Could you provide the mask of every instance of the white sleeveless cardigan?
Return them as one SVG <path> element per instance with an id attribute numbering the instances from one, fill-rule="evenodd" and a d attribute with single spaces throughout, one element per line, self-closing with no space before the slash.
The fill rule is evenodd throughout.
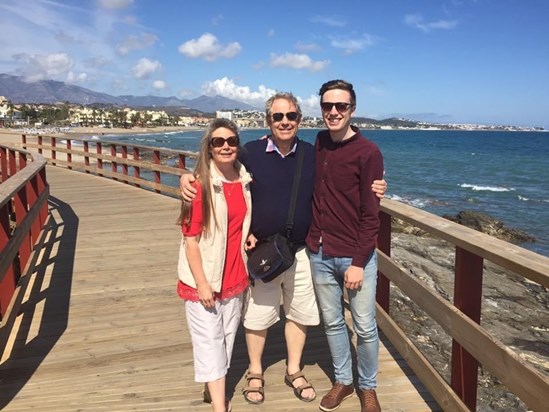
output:
<path id="1" fill-rule="evenodd" d="M 224 196 L 222 179 L 212 163 L 210 169 L 213 212 L 209 231 L 201 234 L 199 242 L 199 246 L 204 274 L 213 291 L 217 292 L 221 291 L 223 271 L 225 262 L 227 241 L 228 215 L 227 204 Z M 251 209 L 252 205 L 250 189 L 252 178 L 243 165 L 237 163 L 245 201 L 247 209 L 243 224 L 241 246 L 242 255 L 245 265 L 247 261 L 247 256 L 244 250 L 244 245 L 249 232 L 251 220 Z M 179 252 L 178 274 L 180 281 L 196 289 L 196 284 L 189 265 L 185 251 L 185 239 L 182 235 Z M 215 214 L 215 221 L 212 219 Z"/>

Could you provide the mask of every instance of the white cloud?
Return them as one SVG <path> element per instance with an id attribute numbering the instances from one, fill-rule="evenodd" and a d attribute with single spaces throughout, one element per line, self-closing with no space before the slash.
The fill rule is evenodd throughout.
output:
<path id="1" fill-rule="evenodd" d="M 124 55 L 128 54 L 132 51 L 146 48 L 152 46 L 158 40 L 157 36 L 150 34 L 145 33 L 140 35 L 130 35 L 117 45 L 116 50 L 119 54 Z"/>
<path id="2" fill-rule="evenodd" d="M 210 33 L 204 33 L 199 39 L 193 39 L 181 44 L 178 49 L 180 53 L 190 58 L 202 58 L 207 61 L 214 61 L 221 57 L 227 58 L 231 58 L 237 55 L 242 49 L 238 42 L 229 43 L 225 45 L 220 44 L 215 36 Z"/>
<path id="3" fill-rule="evenodd" d="M 430 22 L 424 22 L 423 16 L 420 14 L 411 14 L 405 16 L 404 21 L 408 26 L 419 29 L 426 33 L 431 32 L 429 31 L 440 29 L 447 30 L 455 28 L 459 22 L 455 21 L 441 20 Z"/>
<path id="4" fill-rule="evenodd" d="M 31 82 L 40 80 L 54 78 L 68 72 L 73 65 L 73 62 L 70 56 L 66 53 L 56 53 L 45 55 L 32 55 L 21 53 L 12 57 L 22 66 L 21 70 L 26 80 Z"/>
<path id="5" fill-rule="evenodd" d="M 134 76 L 139 79 L 146 79 L 153 73 L 161 69 L 162 65 L 157 61 L 152 61 L 146 58 L 141 58 L 139 61 L 132 69 Z"/>
<path id="6" fill-rule="evenodd" d="M 297 42 L 295 46 L 296 50 L 303 52 L 315 52 L 320 50 L 320 48 L 317 44 L 313 43 L 308 43 L 300 42 L 301 41 Z"/>
<path id="7" fill-rule="evenodd" d="M 203 84 L 202 89 L 204 94 L 213 96 L 217 95 L 249 104 L 260 109 L 264 108 L 266 100 L 278 91 L 261 84 L 255 92 L 249 86 L 241 86 L 235 83 L 234 80 L 225 77 Z M 301 107 L 303 113 L 308 116 L 320 116 L 319 101 L 319 96 L 313 94 L 306 98 L 296 97 Z"/>
<path id="8" fill-rule="evenodd" d="M 320 116 L 320 110 L 319 105 L 320 99 L 318 95 L 311 95 L 307 98 L 296 97 L 297 98 L 302 110 L 302 113 L 307 116 Z"/>
<path id="9" fill-rule="evenodd" d="M 121 9 L 126 8 L 133 4 L 134 0 L 98 0 L 98 5 L 103 8 L 108 9 Z"/>
<path id="10" fill-rule="evenodd" d="M 310 21 L 313 23 L 318 23 L 326 25 L 332 27 L 345 27 L 347 24 L 345 20 L 339 19 L 337 17 L 329 16 L 322 16 L 318 15 L 313 17 Z"/>
<path id="11" fill-rule="evenodd" d="M 288 67 L 296 69 L 305 69 L 314 72 L 322 70 L 331 62 L 329 60 L 317 61 L 312 60 L 308 55 L 304 54 L 296 54 L 286 53 L 282 55 L 277 55 L 271 52 L 270 65 L 274 67 Z"/>
<path id="12" fill-rule="evenodd" d="M 88 79 L 88 77 L 87 73 L 81 73 L 77 75 L 74 72 L 70 71 L 67 75 L 66 81 L 69 83 L 86 83 Z"/>
<path id="13" fill-rule="evenodd" d="M 203 93 L 207 95 L 217 95 L 247 103 L 256 107 L 264 107 L 265 101 L 277 91 L 269 88 L 263 85 L 260 85 L 257 91 L 253 91 L 247 86 L 239 86 L 231 79 L 225 77 L 214 81 L 206 82 L 202 87 Z"/>
<path id="14" fill-rule="evenodd" d="M 372 46 L 374 42 L 371 36 L 366 34 L 361 37 L 353 38 L 342 38 L 332 39 L 331 42 L 332 47 L 336 48 L 343 49 L 345 54 L 352 54 L 361 50 L 369 46 Z"/>
<path id="15" fill-rule="evenodd" d="M 153 83 L 153 88 L 156 90 L 162 90 L 166 88 L 167 86 L 165 82 L 161 80 L 155 80 Z"/>

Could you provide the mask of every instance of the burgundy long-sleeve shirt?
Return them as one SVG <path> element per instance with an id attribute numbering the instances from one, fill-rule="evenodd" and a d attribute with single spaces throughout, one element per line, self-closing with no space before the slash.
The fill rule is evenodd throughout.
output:
<path id="1" fill-rule="evenodd" d="M 351 257 L 353 266 L 364 267 L 376 246 L 376 241 L 379 230 L 379 199 L 371 189 L 372 182 L 383 178 L 383 158 L 378 146 L 361 135 L 359 130 L 354 127 L 355 135 L 341 142 L 333 142 L 328 131 L 318 132 L 315 148 L 316 153 L 312 224 L 306 240 L 308 247 L 316 253 L 322 243 L 323 254 L 335 257 Z"/>

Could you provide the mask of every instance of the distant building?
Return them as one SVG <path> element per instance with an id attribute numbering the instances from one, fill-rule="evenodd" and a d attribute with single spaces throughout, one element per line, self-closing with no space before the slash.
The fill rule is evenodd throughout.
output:
<path id="1" fill-rule="evenodd" d="M 233 112 L 231 111 L 216 111 L 216 118 L 222 118 L 227 119 L 232 121 L 233 119 Z"/>

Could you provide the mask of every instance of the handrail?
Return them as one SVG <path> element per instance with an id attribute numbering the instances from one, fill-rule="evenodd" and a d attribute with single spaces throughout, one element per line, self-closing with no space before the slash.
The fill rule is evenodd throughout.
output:
<path id="1" fill-rule="evenodd" d="M 545 257 L 427 212 L 393 200 L 383 199 L 381 206 L 381 219 L 382 223 L 379 245 L 379 261 L 378 314 L 381 328 L 443 408 L 451 410 L 476 410 L 478 364 L 481 364 L 533 410 L 542 410 L 547 406 L 545 397 L 549 390 L 549 378 L 519 357 L 515 351 L 505 345 L 479 325 L 482 295 L 483 261 L 487 260 L 545 287 L 549 287 L 549 258 Z M 420 228 L 432 236 L 447 241 L 455 246 L 454 304 L 448 302 L 390 258 L 391 218 L 396 218 Z M 390 281 L 394 284 L 444 329 L 453 339 L 450 386 L 464 404 L 448 395 L 448 386 L 444 380 L 397 325 L 392 320 L 389 314 Z"/>
<path id="2" fill-rule="evenodd" d="M 378 304 L 378 325 L 444 410 L 476 410 L 479 362 L 533 410 L 544 410 L 545 398 L 549 390 L 549 378 L 519 357 L 517 353 L 489 333 L 480 325 L 484 261 L 487 260 L 545 287 L 549 287 L 549 258 L 537 254 L 450 221 L 422 210 L 385 198 L 381 204 L 380 220 L 381 226 L 378 242 L 379 253 Z M 58 147 L 56 138 L 48 137 L 51 141 L 49 145 L 43 144 L 43 137 L 38 137 L 38 143 L 29 143 L 23 134 L 23 142 L 26 147 L 34 147 L 52 153 L 48 163 L 115 179 L 179 197 L 179 188 L 160 184 L 160 174 L 165 173 L 178 176 L 185 172 L 185 157 L 197 157 L 193 153 L 114 142 L 96 142 L 97 153 L 90 153 L 86 141 L 82 139 L 84 150 L 72 148 L 72 142 L 79 139 L 66 139 L 66 147 Z M 396 218 L 420 228 L 435 238 L 442 239 L 455 246 L 454 300 L 453 304 L 442 298 L 424 283 L 417 279 L 391 258 L 391 221 Z M 395 285 L 444 329 L 453 340 L 450 383 L 446 381 L 389 314 L 390 288 L 391 282 Z M 179 159 L 178 167 L 168 166 L 161 160 L 171 155 Z M 150 182 L 140 176 L 140 169 L 153 171 L 155 182 Z M 138 153 L 149 150 L 152 155 L 152 162 L 145 162 Z M 103 168 L 103 161 L 112 162 L 111 172 Z M 128 175 L 128 167 L 138 168 L 133 177 Z M 73 155 L 83 156 L 84 161 L 76 162 L 72 159 Z M 57 159 L 57 153 L 66 153 L 67 160 Z M 110 154 L 103 153 L 102 146 L 110 146 Z M 133 158 L 127 158 L 130 147 L 134 154 Z M 95 159 L 96 164 L 92 165 L 89 159 Z M 121 174 L 118 170 L 119 164 L 123 168 Z"/>
<path id="3" fill-rule="evenodd" d="M 59 137 L 42 135 L 36 136 L 36 143 L 29 141 L 27 136 L 22 134 L 22 144 L 24 148 L 33 148 L 46 157 L 49 164 L 96 175 L 106 177 L 139 187 L 142 187 L 175 197 L 180 197 L 180 191 L 172 185 L 164 184 L 163 176 L 179 176 L 190 171 L 186 169 L 187 163 L 187 158 L 196 159 L 198 154 L 192 152 L 146 146 L 124 142 L 117 142 L 76 137 Z M 152 179 L 141 176 L 145 171 L 152 173 Z M 168 161 L 174 159 L 175 166 L 169 166 Z M 110 170 L 104 166 L 107 161 L 111 165 Z M 64 159 L 59 159 L 58 154 L 65 155 Z M 90 151 L 95 145 L 95 153 Z M 133 171 L 133 175 L 130 175 L 130 167 Z M 64 144 L 63 148 L 60 144 Z"/>
<path id="4" fill-rule="evenodd" d="M 49 192 L 45 171 L 46 161 L 42 156 L 19 149 L 0 145 L 0 173 L 1 177 L 0 192 L 0 341 L 0 348 L 5 343 L 15 317 L 18 312 L 18 305 L 24 292 L 21 286 L 28 277 L 34 257 L 35 247 L 48 220 L 48 208 L 47 203 Z"/>

